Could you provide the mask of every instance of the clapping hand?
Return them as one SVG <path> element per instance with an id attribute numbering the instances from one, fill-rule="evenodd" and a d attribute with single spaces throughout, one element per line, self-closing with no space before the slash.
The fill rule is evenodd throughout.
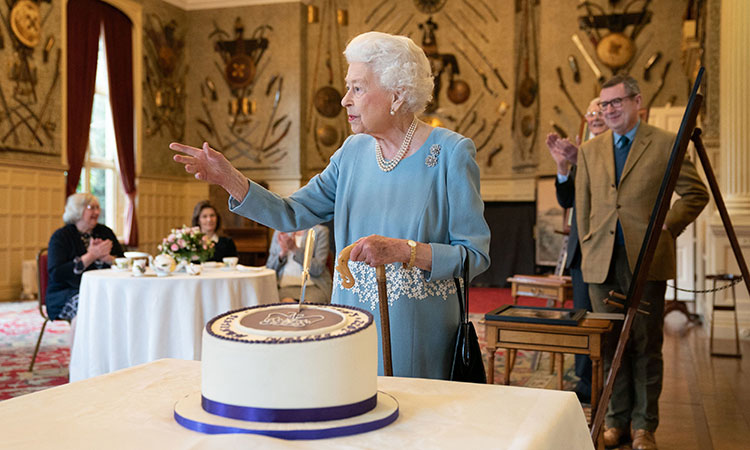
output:
<path id="1" fill-rule="evenodd" d="M 285 256 L 289 252 L 294 252 L 297 248 L 295 237 L 295 233 L 280 232 L 277 236 L 277 240 L 281 249 L 280 256 Z"/>
<path id="2" fill-rule="evenodd" d="M 95 261 L 99 261 L 111 264 L 114 258 L 110 253 L 114 243 L 110 240 L 98 238 L 92 238 L 89 245 L 87 253 L 91 255 L 91 259 L 89 263 Z"/>
<path id="3" fill-rule="evenodd" d="M 580 145 L 580 139 L 576 138 L 576 144 L 574 144 L 567 139 L 563 139 L 556 133 L 551 133 L 547 135 L 546 144 L 550 153 L 557 165 L 559 173 L 567 173 L 567 163 L 574 165 L 577 163 L 578 146 Z"/>

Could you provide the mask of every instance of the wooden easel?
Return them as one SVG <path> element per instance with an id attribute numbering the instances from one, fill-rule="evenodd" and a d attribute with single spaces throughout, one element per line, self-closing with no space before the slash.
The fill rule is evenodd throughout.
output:
<path id="1" fill-rule="evenodd" d="M 694 84 L 672 151 L 665 175 L 648 226 L 635 268 L 629 291 L 623 304 L 628 306 L 613 360 L 596 413 L 592 422 L 591 435 L 595 445 L 602 428 L 606 411 L 612 394 L 614 380 L 621 364 L 623 355 L 641 299 L 643 290 L 665 218 L 670 206 L 670 202 L 690 139 L 694 143 L 711 191 L 747 289 L 750 295 L 750 273 L 744 259 L 708 157 L 700 136 L 702 131 L 696 127 L 696 120 L 704 97 L 697 93 L 705 69 L 701 68 Z M 623 297 L 615 293 L 610 293 L 613 298 L 607 299 L 611 302 Z"/>

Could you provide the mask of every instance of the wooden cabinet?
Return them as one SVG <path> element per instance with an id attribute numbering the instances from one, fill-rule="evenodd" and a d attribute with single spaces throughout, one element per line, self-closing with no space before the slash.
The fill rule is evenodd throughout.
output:
<path id="1" fill-rule="evenodd" d="M 234 241 L 239 255 L 239 263 L 244 265 L 255 266 L 264 266 L 268 256 L 268 251 L 270 243 L 270 229 L 260 225 L 252 227 L 240 228 L 228 228 L 224 229 L 224 233 Z"/>

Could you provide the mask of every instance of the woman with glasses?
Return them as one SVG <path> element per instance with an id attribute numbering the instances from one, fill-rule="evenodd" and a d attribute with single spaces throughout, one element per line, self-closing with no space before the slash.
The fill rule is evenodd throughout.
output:
<path id="1" fill-rule="evenodd" d="M 48 244 L 48 266 L 49 280 L 46 296 L 46 305 L 48 317 L 52 320 L 61 319 L 72 321 L 77 313 L 79 288 L 83 271 L 109 268 L 116 257 L 123 256 L 123 250 L 112 230 L 103 224 L 99 224 L 100 206 L 96 197 L 88 193 L 77 193 L 68 197 L 63 216 L 64 226 L 53 233 Z"/>

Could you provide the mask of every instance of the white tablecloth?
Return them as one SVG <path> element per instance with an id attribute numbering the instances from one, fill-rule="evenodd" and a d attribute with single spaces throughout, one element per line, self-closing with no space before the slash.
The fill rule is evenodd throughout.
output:
<path id="1" fill-rule="evenodd" d="M 200 360 L 202 331 L 207 321 L 223 312 L 248 306 L 279 302 L 275 271 L 263 268 L 257 271 L 249 272 L 215 270 L 205 271 L 199 276 L 176 274 L 166 277 L 157 277 L 152 274 L 135 278 L 128 272 L 116 272 L 112 270 L 88 271 L 82 278 L 70 367 L 70 381 L 76 381 L 163 358 Z"/>
<path id="2" fill-rule="evenodd" d="M 443 448 L 455 450 L 488 449 L 593 449 L 583 412 L 573 392 L 392 377 L 379 377 L 379 389 L 391 393 L 400 403 L 400 415 L 396 421 L 382 429 L 358 435 L 324 440 L 290 441 L 255 435 L 206 435 L 183 428 L 173 420 L 174 403 L 187 394 L 200 390 L 200 361 L 161 360 L 133 368 L 0 402 L 0 421 L 3 448 L 22 449 L 54 448 L 59 449 L 187 449 L 283 448 L 328 449 L 424 449 Z"/>

